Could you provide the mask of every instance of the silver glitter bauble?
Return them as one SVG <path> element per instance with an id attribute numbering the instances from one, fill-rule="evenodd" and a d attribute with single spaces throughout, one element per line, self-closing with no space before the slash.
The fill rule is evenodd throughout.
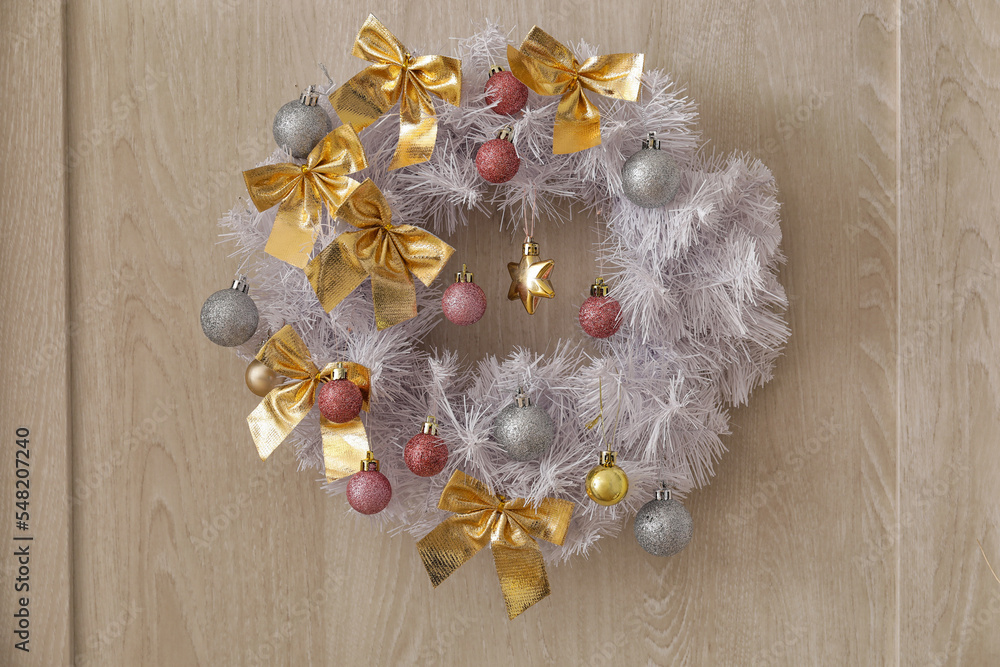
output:
<path id="1" fill-rule="evenodd" d="M 248 294 L 249 285 L 242 279 L 234 281 L 232 288 L 220 290 L 212 294 L 205 302 L 201 311 L 201 323 L 204 334 L 213 342 L 224 347 L 232 347 L 243 344 L 252 337 L 258 327 L 259 317 L 257 307 Z"/>
<path id="2" fill-rule="evenodd" d="M 519 389 L 516 400 L 501 411 L 494 422 L 493 437 L 502 447 L 510 458 L 517 461 L 527 461 L 539 458 L 550 448 L 554 439 L 555 429 L 551 417 L 541 408 L 532 404 L 523 391 Z"/>
<path id="3" fill-rule="evenodd" d="M 622 169 L 622 183 L 625 196 L 636 205 L 647 208 L 661 208 L 674 199 L 680 184 L 681 172 L 675 160 L 669 154 L 659 149 L 659 141 L 655 139 L 655 133 L 650 132 L 648 138 L 644 140 L 642 149 L 628 158 Z"/>
<path id="4" fill-rule="evenodd" d="M 634 524 L 635 537 L 641 547 L 652 555 L 665 557 L 674 555 L 684 549 L 693 537 L 693 522 L 690 513 L 680 502 L 670 497 L 670 492 L 664 489 L 656 491 L 656 499 L 649 501 L 637 513 Z"/>
<path id="5" fill-rule="evenodd" d="M 295 158 L 304 159 L 319 142 L 333 130 L 333 124 L 327 113 L 317 105 L 318 95 L 309 87 L 298 100 L 291 101 L 280 108 L 273 121 L 273 135 L 278 146 L 285 149 Z"/>

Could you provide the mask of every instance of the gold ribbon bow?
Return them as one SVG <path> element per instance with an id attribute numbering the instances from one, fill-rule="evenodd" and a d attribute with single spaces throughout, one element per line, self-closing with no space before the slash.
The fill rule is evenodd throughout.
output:
<path id="1" fill-rule="evenodd" d="M 313 407 L 317 393 L 322 383 L 332 378 L 336 363 L 327 364 L 321 371 L 312 360 L 308 348 L 290 325 L 285 325 L 264 344 L 255 358 L 280 375 L 296 381 L 273 388 L 248 417 L 247 421 L 260 456 L 264 461 L 278 447 Z M 328 420 L 321 416 L 320 421 L 327 480 L 335 480 L 354 473 L 369 448 L 364 426 L 359 416 L 350 422 L 339 424 Z M 363 410 L 369 410 L 370 377 L 369 369 L 357 363 L 341 362 L 347 373 L 347 379 L 358 385 L 363 397 Z"/>
<path id="2" fill-rule="evenodd" d="M 418 551 L 435 588 L 452 573 L 488 544 L 491 548 L 510 620 L 551 593 L 537 538 L 561 545 L 565 537 L 574 507 L 571 501 L 545 497 L 537 507 L 531 507 L 525 498 L 506 501 L 503 496 L 492 495 L 483 482 L 456 470 L 442 491 L 438 507 L 456 514 L 444 521 L 418 542 Z"/>
<path id="3" fill-rule="evenodd" d="M 264 211 L 278 204 L 280 208 L 264 251 L 299 268 L 305 267 L 313 247 L 320 218 L 321 204 L 325 202 L 332 217 L 343 202 L 359 184 L 345 175 L 367 168 L 366 157 L 356 131 L 350 126 L 344 125 L 332 131 L 314 147 L 303 165 L 288 163 L 267 165 L 244 172 L 247 189 L 254 204 L 259 211 Z"/>
<path id="4" fill-rule="evenodd" d="M 360 230 L 342 233 L 306 265 L 306 274 L 324 309 L 329 312 L 370 275 L 376 323 L 379 330 L 392 326 L 416 316 L 417 310 L 415 290 L 411 273 L 428 286 L 434 281 L 454 251 L 452 247 L 423 229 L 409 225 L 392 226 L 390 206 L 379 189 L 369 178 L 344 202 L 337 215 Z"/>
<path id="5" fill-rule="evenodd" d="M 369 15 L 354 43 L 352 54 L 373 64 L 360 72 L 331 94 L 329 99 L 342 122 L 350 124 L 359 131 L 370 125 L 398 101 L 400 105 L 400 129 L 399 140 L 388 170 L 428 161 L 432 155 L 436 139 L 437 123 L 431 93 L 458 107 L 461 96 L 461 60 L 443 56 L 412 56 L 404 45 L 373 15 Z"/>
<path id="6" fill-rule="evenodd" d="M 581 66 L 569 49 L 535 25 L 517 50 L 509 44 L 506 51 L 511 72 L 536 93 L 547 96 L 562 95 L 556 114 L 553 139 L 553 153 L 560 154 L 577 152 L 601 144 L 599 109 L 586 97 L 585 89 L 604 96 L 631 101 L 635 101 L 639 93 L 644 55 L 627 53 L 590 57 Z"/>

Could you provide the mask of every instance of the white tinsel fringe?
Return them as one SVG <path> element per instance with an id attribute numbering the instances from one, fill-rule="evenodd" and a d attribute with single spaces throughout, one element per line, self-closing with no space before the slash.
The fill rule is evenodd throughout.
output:
<path id="1" fill-rule="evenodd" d="M 329 315 L 323 311 L 302 271 L 262 252 L 276 212 L 258 213 L 246 199 L 221 219 L 224 240 L 234 241 L 239 258 L 248 258 L 253 294 L 263 319 L 260 332 L 238 352 L 249 360 L 268 334 L 288 322 L 299 332 L 318 364 L 346 357 L 372 370 L 371 412 L 365 417 L 369 438 L 394 491 L 390 505 L 373 521 L 421 537 L 447 516 L 435 508 L 443 485 L 456 467 L 511 497 L 572 499 L 577 506 L 563 547 L 542 543 L 546 556 L 558 562 L 585 552 L 602 536 L 616 534 L 662 480 L 682 494 L 709 481 L 713 464 L 725 449 L 719 436 L 728 433 L 728 406 L 746 402 L 752 390 L 765 382 L 790 332 L 782 314 L 788 303 L 775 274 L 782 260 L 774 181 L 766 166 L 745 156 L 709 160 L 699 154 L 695 106 L 662 71 L 645 71 L 639 102 L 627 103 L 590 95 L 601 109 L 602 145 L 569 156 L 550 153 L 557 98 L 530 94 L 525 112 L 513 121 L 515 144 L 523 161 L 515 178 L 498 188 L 480 179 L 472 161 L 479 144 L 493 137 L 504 120 L 485 106 L 483 90 L 491 64 L 505 62 L 506 35 L 493 23 L 457 45 L 463 64 L 462 107 L 437 102 L 438 139 L 431 161 L 392 172 L 385 171 L 399 134 L 396 108 L 360 134 L 372 166 L 355 178 L 373 178 L 393 207 L 393 223 L 417 224 L 447 238 L 473 209 L 502 211 L 505 226 L 519 225 L 527 201 L 546 219 L 562 219 L 570 202 L 600 212 L 612 233 L 597 253 L 612 272 L 609 282 L 624 311 L 622 331 L 599 344 L 604 357 L 592 358 L 565 342 L 546 358 L 518 348 L 507 359 L 486 358 L 468 373 L 453 351 L 427 352 L 419 343 L 440 319 L 439 290 L 417 284 L 418 317 L 379 333 L 375 327 L 369 283 L 360 286 Z M 650 129 L 685 172 L 677 198 L 665 209 L 643 210 L 622 197 L 620 167 Z M 538 462 L 509 461 L 490 437 L 494 417 L 520 385 L 552 416 L 558 432 L 551 450 Z M 606 416 L 620 403 L 616 449 L 631 482 L 628 498 L 616 507 L 600 507 L 586 497 L 583 481 L 601 445 L 599 434 L 582 428 L 598 411 L 598 378 L 603 378 Z M 428 413 L 436 415 L 451 452 L 447 470 L 429 480 L 409 473 L 402 460 L 402 449 Z M 303 468 L 324 470 L 317 418 L 313 413 L 289 436 Z M 345 227 L 325 214 L 317 247 L 325 247 Z M 573 47 L 580 60 L 598 52 L 583 42 Z M 327 484 L 330 493 L 343 494 L 347 479 Z M 291 161 L 277 149 L 265 163 Z"/>

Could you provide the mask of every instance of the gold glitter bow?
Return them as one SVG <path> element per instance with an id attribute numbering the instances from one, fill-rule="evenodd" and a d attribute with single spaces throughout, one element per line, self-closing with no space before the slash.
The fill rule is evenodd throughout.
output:
<path id="1" fill-rule="evenodd" d="M 376 323 L 379 330 L 392 326 L 416 316 L 417 310 L 415 290 L 411 273 L 428 286 L 434 281 L 454 251 L 452 247 L 423 229 L 409 225 L 392 226 L 390 206 L 379 189 L 368 178 L 342 205 L 338 215 L 360 231 L 343 232 L 306 266 L 306 274 L 324 309 L 330 311 L 370 275 Z"/>
<path id="2" fill-rule="evenodd" d="M 525 498 L 506 501 L 504 497 L 491 494 L 483 482 L 456 470 L 443 489 L 438 507 L 456 514 L 444 521 L 418 542 L 418 551 L 435 588 L 452 573 L 488 544 L 491 548 L 510 620 L 551 592 L 537 538 L 561 545 L 565 537 L 574 507 L 571 501 L 545 497 L 537 507 L 532 507 Z"/>
<path id="3" fill-rule="evenodd" d="M 308 348 L 290 325 L 285 325 L 264 344 L 255 358 L 280 375 L 294 380 L 271 390 L 246 420 L 260 455 L 263 461 L 278 447 L 313 407 L 317 393 L 322 383 L 331 379 L 337 363 L 327 364 L 321 371 L 312 360 Z M 369 448 L 365 429 L 360 417 L 342 424 L 330 421 L 321 416 L 320 421 L 327 480 L 335 480 L 354 473 Z M 363 410 L 369 410 L 370 376 L 368 367 L 352 362 L 339 362 L 347 372 L 347 379 L 357 385 L 363 395 Z"/>
<path id="4" fill-rule="evenodd" d="M 639 93 L 644 55 L 627 53 L 590 57 L 581 66 L 569 49 L 535 25 L 517 50 L 508 44 L 507 52 L 510 69 L 515 76 L 538 94 L 547 96 L 562 95 L 556 114 L 553 139 L 553 153 L 558 154 L 573 153 L 601 144 L 599 109 L 586 97 L 585 90 L 589 90 L 604 96 L 631 101 L 635 101 Z"/>
<path id="5" fill-rule="evenodd" d="M 412 56 L 404 45 L 373 15 L 369 15 L 354 43 L 352 54 L 373 64 L 360 72 L 331 94 L 329 99 L 342 122 L 350 124 L 359 131 L 370 125 L 398 101 L 400 105 L 400 129 L 399 140 L 388 170 L 428 161 L 432 155 L 436 139 L 437 123 L 431 93 L 458 107 L 461 96 L 461 60 L 443 56 Z"/>
<path id="6" fill-rule="evenodd" d="M 325 202 L 332 217 L 343 202 L 359 184 L 345 175 L 367 168 L 366 157 L 356 131 L 350 126 L 344 125 L 334 130 L 318 143 L 310 153 L 305 164 L 282 163 L 263 166 L 243 172 L 247 188 L 254 205 L 261 212 L 278 204 L 279 208 L 265 251 L 282 260 L 303 269 L 312 250 L 320 218 L 321 204 Z"/>

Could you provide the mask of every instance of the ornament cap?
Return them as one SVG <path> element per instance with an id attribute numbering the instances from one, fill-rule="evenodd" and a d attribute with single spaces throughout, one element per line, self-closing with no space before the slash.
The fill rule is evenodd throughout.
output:
<path id="1" fill-rule="evenodd" d="M 513 143 L 513 129 L 511 125 L 506 125 L 498 131 L 496 135 L 497 139 L 501 139 Z"/>
<path id="2" fill-rule="evenodd" d="M 517 406 L 522 408 L 531 406 L 531 402 L 530 398 L 524 391 L 522 387 L 519 387 L 516 395 L 515 399 Z"/>
<path id="3" fill-rule="evenodd" d="M 334 368 L 332 372 L 332 376 L 331 380 L 343 380 L 348 378 L 348 374 L 342 363 L 338 362 Z"/>
<path id="4" fill-rule="evenodd" d="M 439 431 L 439 425 L 435 416 L 428 416 L 423 424 L 422 433 L 430 435 L 438 435 Z"/>
<path id="5" fill-rule="evenodd" d="M 231 288 L 239 291 L 245 294 L 249 292 L 249 284 L 246 276 L 241 275 L 233 281 Z"/>
<path id="6" fill-rule="evenodd" d="M 657 500 L 670 500 L 672 497 L 672 493 L 665 485 L 661 485 L 661 487 L 655 491 L 655 496 Z"/>
<path id="7" fill-rule="evenodd" d="M 539 245 L 533 241 L 532 237 L 527 237 L 523 245 L 523 256 L 539 256 Z"/>
<path id="8" fill-rule="evenodd" d="M 311 84 L 301 93 L 299 101 L 305 106 L 316 106 L 319 99 L 319 95 Z"/>
<path id="9" fill-rule="evenodd" d="M 489 73 L 489 77 L 491 77 L 500 72 L 504 71 L 503 67 L 499 65 L 495 65 L 490 68 Z"/>
<path id="10" fill-rule="evenodd" d="M 616 460 L 617 452 L 613 451 L 606 450 L 601 452 L 600 459 L 600 465 L 608 468 L 616 466 Z"/>
<path id="11" fill-rule="evenodd" d="M 655 138 L 655 132 L 650 131 L 652 132 L 648 132 L 647 138 L 643 140 L 642 145 L 642 149 L 660 149 L 660 140 Z"/>
<path id="12" fill-rule="evenodd" d="M 591 286 L 590 291 L 591 296 L 607 296 L 609 291 L 609 286 L 607 285 L 602 277 L 597 277 Z"/>
<path id="13" fill-rule="evenodd" d="M 467 265 L 463 263 L 461 271 L 456 273 L 455 283 L 474 283 L 473 274 L 467 270 Z"/>
<path id="14" fill-rule="evenodd" d="M 366 454 L 366 458 L 360 462 L 360 471 L 379 471 L 379 460 L 374 458 L 373 452 L 369 450 Z"/>

